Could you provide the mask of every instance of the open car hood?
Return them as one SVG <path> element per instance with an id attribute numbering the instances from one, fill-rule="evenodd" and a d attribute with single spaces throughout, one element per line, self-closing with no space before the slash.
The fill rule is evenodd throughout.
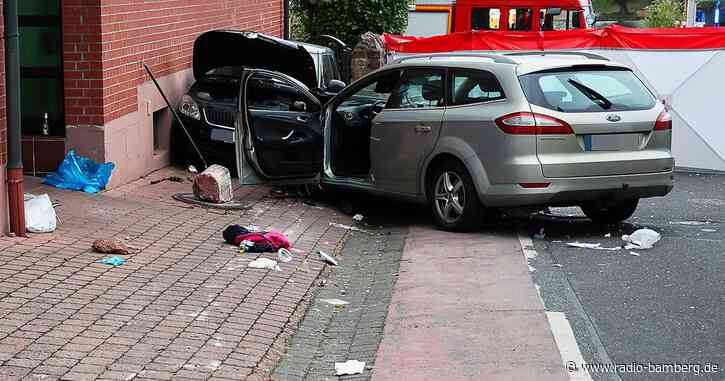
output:
<path id="1" fill-rule="evenodd" d="M 197 80 L 202 77 L 209 71 L 215 68 L 227 66 L 242 66 L 252 68 L 259 68 L 284 73 L 304 83 L 309 89 L 318 88 L 316 72 L 312 56 L 301 46 L 294 42 L 285 40 L 259 33 L 253 32 L 226 30 L 217 30 L 204 33 L 197 38 L 194 44 L 193 59 L 193 74 Z"/>

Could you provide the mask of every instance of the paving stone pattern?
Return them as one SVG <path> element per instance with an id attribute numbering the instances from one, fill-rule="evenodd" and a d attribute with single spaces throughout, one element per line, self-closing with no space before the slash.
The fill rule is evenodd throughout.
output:
<path id="1" fill-rule="evenodd" d="M 278 381 L 317 380 L 370 380 L 376 355 L 383 333 L 386 316 L 399 269 L 407 229 L 401 227 L 383 231 L 371 238 L 368 234 L 356 232 L 351 234 L 339 256 L 340 266 L 327 268 L 330 273 L 325 287 L 319 288 L 297 332 L 290 341 L 287 351 L 273 373 L 273 379 Z M 367 362 L 364 374 L 336 377 L 333 363 L 355 360 Z M 321 300 L 336 298 L 351 303 L 343 307 L 335 307 Z"/>
<path id="2" fill-rule="evenodd" d="M 320 273 L 326 267 L 313 255 L 296 253 L 294 262 L 281 264 L 282 272 L 248 268 L 246 264 L 258 256 L 239 254 L 235 248 L 222 242 L 221 231 L 231 223 L 252 224 L 285 232 L 297 248 L 310 252 L 317 248 L 336 253 L 348 231 L 328 226 L 331 221 L 350 223 L 349 218 L 338 216 L 332 210 L 303 204 L 301 200 L 268 198 L 269 189 L 261 187 L 236 189 L 236 195 L 254 206 L 248 211 L 224 212 L 194 207 L 171 200 L 171 193 L 190 191 L 190 185 L 168 182 L 150 185 L 149 180 L 174 175 L 187 176 L 174 170 L 163 170 L 127 186 L 97 195 L 58 190 L 42 186 L 34 179 L 26 179 L 26 189 L 34 193 L 48 193 L 62 204 L 57 210 L 62 223 L 54 234 L 33 234 L 29 239 L 0 237 L 0 380 L 93 380 L 215 380 L 266 379 L 298 322 Z M 140 253 L 128 257 L 124 265 L 115 268 L 98 262 L 107 255 L 91 252 L 91 243 L 98 238 L 117 238 L 141 249 Z"/>

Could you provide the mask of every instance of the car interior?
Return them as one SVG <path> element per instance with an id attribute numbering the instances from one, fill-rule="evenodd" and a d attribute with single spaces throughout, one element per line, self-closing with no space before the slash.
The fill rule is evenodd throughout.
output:
<path id="1" fill-rule="evenodd" d="M 371 167 L 370 156 L 370 141 L 372 121 L 375 117 L 387 104 L 395 87 L 399 81 L 401 74 L 400 70 L 387 73 L 356 89 L 337 106 L 333 114 L 331 137 L 331 164 L 333 172 L 339 176 L 367 179 Z"/>

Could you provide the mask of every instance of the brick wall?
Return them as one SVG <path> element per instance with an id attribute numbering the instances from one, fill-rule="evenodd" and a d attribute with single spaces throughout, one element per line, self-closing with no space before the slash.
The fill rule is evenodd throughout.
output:
<path id="1" fill-rule="evenodd" d="M 282 33 L 282 0 L 63 0 L 64 32 L 66 119 L 68 124 L 91 124 L 102 125 L 138 110 L 137 87 L 148 79 L 140 63 L 145 61 L 159 78 L 190 67 L 193 40 L 202 32 L 213 29 L 226 28 L 258 31 L 278 36 Z M 97 31 L 100 26 L 100 40 Z M 103 86 L 97 86 L 100 80 Z"/>
<path id="2" fill-rule="evenodd" d="M 0 166 L 5 165 L 7 158 L 7 138 L 6 119 L 5 74 L 5 64 L 4 59 L 5 55 L 4 48 L 4 40 L 0 39 Z M 3 1 L 0 0 L 0 31 L 4 31 L 4 24 Z M 4 191 L 4 184 L 0 184 L 0 191 Z"/>

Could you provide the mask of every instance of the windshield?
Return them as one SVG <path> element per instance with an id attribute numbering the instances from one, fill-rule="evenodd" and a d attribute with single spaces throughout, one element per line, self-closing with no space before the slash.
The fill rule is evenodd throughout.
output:
<path id="1" fill-rule="evenodd" d="M 520 81 L 525 94 L 530 103 L 553 110 L 564 112 L 589 112 L 646 110 L 652 108 L 655 104 L 655 98 L 639 79 L 630 70 L 618 68 L 610 69 L 573 69 L 538 72 L 521 76 Z"/>

